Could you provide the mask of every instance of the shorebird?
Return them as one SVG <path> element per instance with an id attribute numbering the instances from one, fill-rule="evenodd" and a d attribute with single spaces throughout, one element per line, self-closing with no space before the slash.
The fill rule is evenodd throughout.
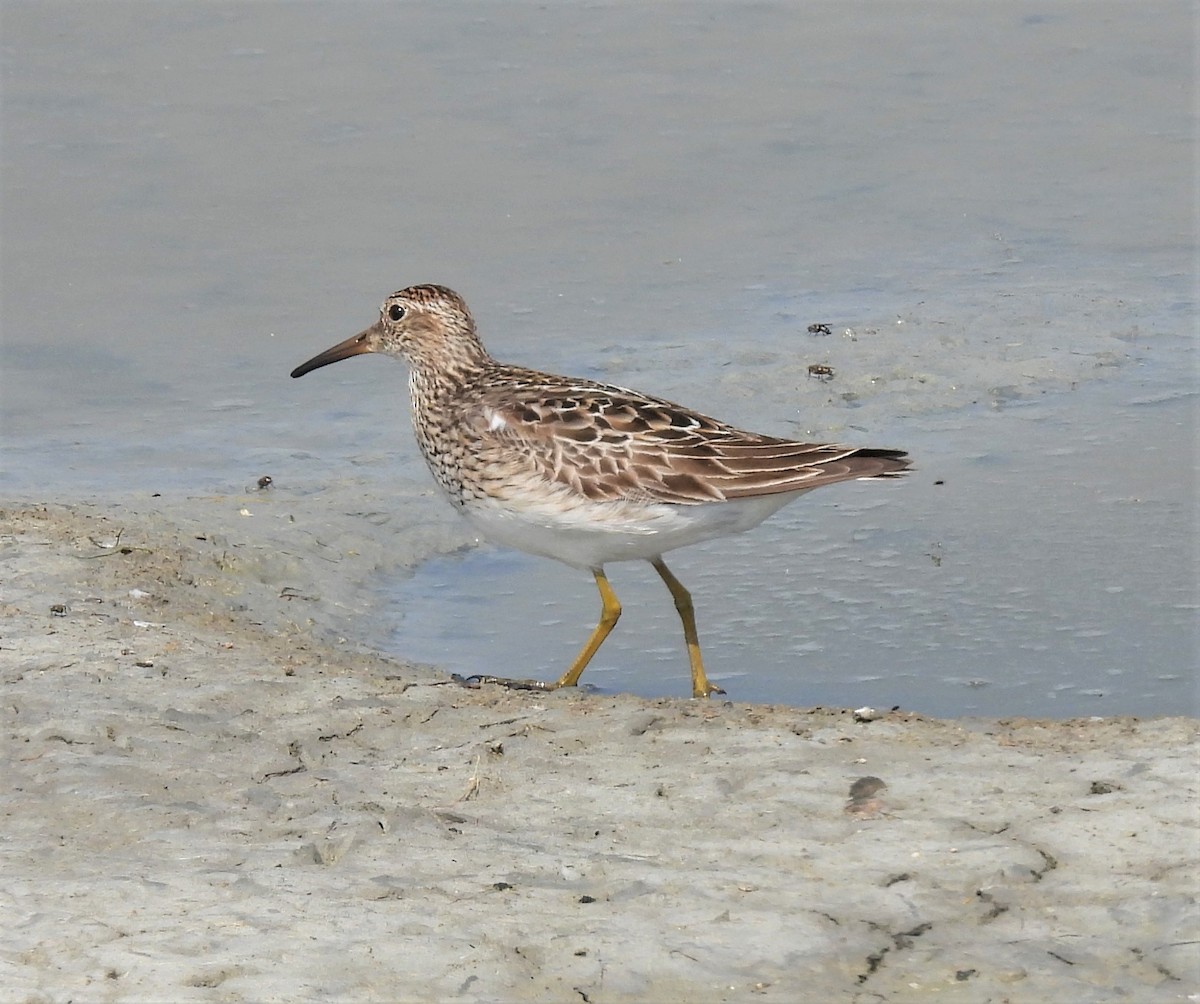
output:
<path id="1" fill-rule="evenodd" d="M 751 529 L 800 494 L 841 481 L 900 477 L 910 465 L 904 451 L 800 442 L 744 431 L 662 398 L 593 381 L 550 374 L 498 362 L 483 347 L 464 299 L 444 286 L 421 283 L 387 296 L 376 323 L 295 368 L 293 379 L 348 357 L 379 352 L 408 364 L 412 422 L 421 453 L 446 496 L 486 539 L 591 571 L 602 599 L 600 620 L 576 658 L 556 682 L 476 675 L 469 681 L 543 690 L 574 686 L 620 617 L 621 606 L 603 570 L 607 563 L 639 559 L 649 561 L 670 591 L 683 626 L 695 698 L 725 693 L 705 676 L 691 596 L 663 562 L 663 554 L 679 547 Z"/>

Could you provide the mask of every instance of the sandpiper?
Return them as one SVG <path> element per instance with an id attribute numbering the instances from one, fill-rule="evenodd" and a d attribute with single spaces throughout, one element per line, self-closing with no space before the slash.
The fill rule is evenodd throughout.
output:
<path id="1" fill-rule="evenodd" d="M 383 301 L 378 322 L 295 368 L 292 378 L 352 356 L 380 352 L 408 363 L 411 415 L 418 443 L 434 478 L 450 500 L 486 539 L 592 571 L 602 602 L 600 620 L 569 669 L 555 682 L 478 675 L 472 681 L 547 690 L 574 685 L 617 621 L 622 609 L 603 569 L 608 562 L 642 559 L 650 561 L 670 592 L 682 622 L 695 698 L 725 692 L 708 680 L 702 662 L 691 596 L 662 561 L 665 552 L 693 543 L 748 530 L 803 493 L 844 480 L 893 478 L 910 467 L 904 451 L 797 442 L 744 431 L 663 399 L 616 386 L 535 371 L 494 361 L 479 340 L 474 320 L 461 296 L 443 286 L 423 283 L 400 290 Z"/>

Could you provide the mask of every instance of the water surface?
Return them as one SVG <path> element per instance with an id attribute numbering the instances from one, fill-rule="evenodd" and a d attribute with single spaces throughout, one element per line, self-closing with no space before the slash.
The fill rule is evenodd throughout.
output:
<path id="1" fill-rule="evenodd" d="M 843 486 L 805 498 L 750 535 L 680 553 L 672 565 L 696 594 L 711 671 L 739 698 L 805 703 L 898 704 L 945 713 L 1154 713 L 1195 706 L 1194 299 L 1192 6 L 1145 4 L 566 5 L 508 4 L 5 4 L 0 172 L 1 491 L 14 502 L 232 493 L 270 472 L 282 498 L 330 496 L 329 519 L 352 535 L 364 513 L 385 513 L 428 477 L 410 442 L 401 370 L 381 359 L 359 360 L 291 382 L 294 365 L 370 322 L 386 292 L 414 281 L 442 281 L 466 294 L 495 353 L 518 362 L 635 385 L 761 431 L 910 448 L 919 467 L 907 484 Z M 380 542 L 377 616 L 346 621 L 340 632 L 455 668 L 558 673 L 596 615 L 591 583 L 564 567 L 491 551 L 447 558 L 413 572 L 414 540 Z M 670 605 L 645 568 L 613 570 L 628 613 L 589 675 L 602 687 L 678 694 L 685 669 Z M 806 375 L 814 362 L 835 369 L 827 385 Z"/>

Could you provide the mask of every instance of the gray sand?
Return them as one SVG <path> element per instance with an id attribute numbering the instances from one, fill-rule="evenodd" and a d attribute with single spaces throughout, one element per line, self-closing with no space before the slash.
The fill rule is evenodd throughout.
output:
<path id="1" fill-rule="evenodd" d="M 1194 1001 L 1200 978 L 1196 910 L 1196 723 L 1193 719 L 944 722 L 902 713 L 860 722 L 852 712 L 572 693 L 536 695 L 454 686 L 444 673 L 321 642 L 315 581 L 348 575 L 359 559 L 288 524 L 239 517 L 246 499 L 216 498 L 148 507 L 25 508 L 0 514 L 4 759 L 1 983 L 3 1001 L 544 1000 L 604 1002 L 761 1000 Z"/>

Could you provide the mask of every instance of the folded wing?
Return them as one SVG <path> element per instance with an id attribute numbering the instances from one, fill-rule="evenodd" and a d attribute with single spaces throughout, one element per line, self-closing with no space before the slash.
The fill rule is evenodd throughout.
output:
<path id="1" fill-rule="evenodd" d="M 638 500 L 689 505 L 807 490 L 851 479 L 888 478 L 902 475 L 910 465 L 904 451 L 794 442 L 743 431 L 667 401 L 600 384 L 540 382 L 532 372 L 515 405 L 511 383 L 502 392 L 482 394 L 480 410 L 470 418 L 482 441 L 502 444 L 509 457 L 515 449 L 534 470 L 594 501 Z"/>

